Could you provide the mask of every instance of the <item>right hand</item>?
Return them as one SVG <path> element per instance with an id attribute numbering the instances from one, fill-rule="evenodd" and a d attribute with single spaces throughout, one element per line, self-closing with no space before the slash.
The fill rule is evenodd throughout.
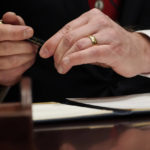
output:
<path id="1" fill-rule="evenodd" d="M 9 86 L 13 85 L 17 82 L 18 82 L 20 78 L 25 71 L 32 66 L 35 61 L 35 59 L 38 47 L 24 40 L 31 38 L 33 35 L 33 29 L 30 27 L 25 25 L 24 21 L 21 17 L 16 15 L 17 14 L 10 12 L 8 12 L 3 15 L 2 19 L 4 23 L 5 24 L 0 24 L 0 85 Z"/>

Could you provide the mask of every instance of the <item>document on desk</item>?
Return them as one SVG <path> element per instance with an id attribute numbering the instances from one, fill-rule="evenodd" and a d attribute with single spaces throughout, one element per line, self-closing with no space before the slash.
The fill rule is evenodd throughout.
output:
<path id="1" fill-rule="evenodd" d="M 119 109 L 126 109 L 137 110 L 141 110 L 145 109 L 150 110 L 150 93 L 146 93 L 148 94 L 139 94 L 123 96 L 113 97 L 96 98 L 79 98 L 73 99 L 75 98 L 70 98 L 69 100 L 92 105 L 105 107 Z"/>
<path id="2" fill-rule="evenodd" d="M 55 102 L 43 103 L 34 103 L 32 106 L 32 112 L 33 120 L 35 121 L 50 120 L 67 119 L 71 118 L 72 119 L 74 118 L 85 117 L 105 115 L 111 115 L 115 113 L 119 110 L 123 110 L 122 113 L 127 110 L 134 111 L 150 111 L 150 95 L 149 93 L 147 94 L 140 94 L 124 96 L 113 97 L 97 98 L 68 98 L 69 102 L 74 102 L 78 104 L 78 103 L 85 104 L 85 106 L 83 105 L 82 107 L 80 106 L 59 103 Z M 95 108 L 93 107 L 94 108 L 86 107 L 87 106 L 96 106 Z M 97 108 L 98 106 L 98 109 L 94 109 Z M 102 108 L 102 109 L 99 108 L 103 107 Z M 115 109 L 116 111 L 116 112 L 114 111 Z"/>

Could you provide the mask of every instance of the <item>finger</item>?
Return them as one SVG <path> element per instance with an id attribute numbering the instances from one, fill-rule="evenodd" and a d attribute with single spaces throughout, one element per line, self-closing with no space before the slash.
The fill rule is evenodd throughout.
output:
<path id="1" fill-rule="evenodd" d="M 23 19 L 19 16 L 18 16 L 13 12 L 8 12 L 4 14 L 2 18 L 3 22 L 6 24 L 20 25 L 25 25 L 25 23 Z"/>
<path id="2" fill-rule="evenodd" d="M 3 21 L 6 25 L 6 23 L 9 24 L 15 24 L 17 21 L 17 15 L 13 12 L 8 12 L 4 14 L 2 18 Z"/>
<path id="3" fill-rule="evenodd" d="M 64 55 L 73 45 L 75 43 L 80 39 L 85 37 L 89 37 L 87 36 L 92 35 L 98 31 L 98 29 L 97 28 L 93 28 L 92 24 L 87 24 L 74 30 L 65 35 L 62 39 L 56 50 L 54 55 L 55 63 L 58 64 L 59 64 L 59 63 L 61 59 Z"/>
<path id="4" fill-rule="evenodd" d="M 88 18 L 84 15 L 83 15 L 78 18 L 72 21 L 66 25 L 54 35 L 43 45 L 40 51 L 40 56 L 44 58 L 47 58 L 53 55 L 55 51 L 56 48 L 64 35 L 74 29 L 84 25 L 85 24 L 87 24 L 88 20 Z"/>
<path id="5" fill-rule="evenodd" d="M 23 54 L 25 55 L 20 55 L 8 56 L 0 57 L 0 70 L 6 70 L 15 68 L 20 66 L 30 61 L 35 59 L 35 54 Z"/>
<path id="6" fill-rule="evenodd" d="M 83 38 L 79 40 L 65 53 L 63 57 L 64 57 L 72 53 L 87 49 L 88 48 L 92 46 L 93 46 L 91 40 L 87 37 L 85 38 Z"/>
<path id="7" fill-rule="evenodd" d="M 28 63 L 22 65 L 18 67 L 13 69 L 3 70 L 0 71 L 1 76 L 0 77 L 0 81 L 1 85 L 10 86 L 16 83 L 20 78 L 22 74 L 34 64 L 35 60 L 34 60 L 27 62 Z"/>
<path id="8" fill-rule="evenodd" d="M 70 70 L 73 66 L 85 64 L 92 64 L 98 62 L 103 63 L 107 65 L 108 65 L 110 60 L 107 59 L 111 56 L 109 56 L 109 46 L 107 45 L 104 45 L 100 46 L 94 46 L 89 48 L 85 50 L 74 53 L 71 54 L 66 56 L 67 57 L 64 57 L 60 64 L 57 68 L 57 71 L 62 74 L 64 74 Z"/>
<path id="9" fill-rule="evenodd" d="M 17 16 L 17 18 L 20 26 L 21 25 L 25 25 L 25 22 L 21 16 Z"/>
<path id="10" fill-rule="evenodd" d="M 16 41 L 3 41 L 5 42 L 0 42 L 0 56 L 9 56 L 13 55 L 26 54 L 36 53 L 37 51 L 37 46 L 34 45 L 28 42 L 24 41 L 18 41 L 20 42 Z"/>
<path id="11" fill-rule="evenodd" d="M 83 38 L 80 39 L 76 42 L 74 44 L 67 52 L 65 52 L 64 56 L 66 56 L 72 53 L 83 50 L 89 48 L 93 46 L 93 44 L 90 38 L 88 37 Z M 98 33 L 91 35 L 95 37 L 97 44 L 98 45 L 107 45 L 113 41 L 113 39 L 106 33 L 111 33 L 106 31 L 100 30 L 102 31 L 99 31 Z"/>
<path id="12" fill-rule="evenodd" d="M 5 40 L 9 41 L 8 40 L 12 41 L 23 40 L 30 38 L 33 36 L 33 29 L 30 27 L 26 26 L 14 25 L 4 24 L 0 24 L 0 41 L 5 41 Z"/>

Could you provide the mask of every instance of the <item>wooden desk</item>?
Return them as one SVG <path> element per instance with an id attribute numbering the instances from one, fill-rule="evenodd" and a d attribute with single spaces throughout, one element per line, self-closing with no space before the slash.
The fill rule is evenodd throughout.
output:
<path id="1" fill-rule="evenodd" d="M 122 121 L 124 122 L 119 121 L 114 124 L 111 124 L 99 122 L 89 125 L 79 124 L 82 126 L 67 124 L 63 127 L 61 123 L 59 126 L 50 126 L 46 125 L 36 127 L 34 129 L 35 140 L 38 148 L 38 150 L 150 150 L 150 122 L 146 121 L 139 120 L 135 121 L 137 122 L 131 123 L 128 121 Z"/>
<path id="2" fill-rule="evenodd" d="M 24 79 L 21 83 L 21 93 L 22 97 L 21 99 L 21 103 L 3 104 L 0 105 L 0 150 L 150 150 L 150 141 L 149 143 L 150 135 L 150 120 L 149 116 L 137 116 L 118 118 L 111 118 L 107 119 L 103 118 L 99 119 L 77 120 L 56 122 L 50 122 L 38 124 L 33 124 L 31 114 L 31 97 L 30 82 L 28 79 Z"/>
<path id="3" fill-rule="evenodd" d="M 33 143 L 33 139 L 32 128 L 33 130 L 31 111 L 31 105 L 32 99 L 31 99 L 30 80 L 26 78 L 22 80 L 21 85 L 21 102 L 19 103 L 8 103 L 0 104 L 0 150 L 35 150 L 35 148 Z"/>

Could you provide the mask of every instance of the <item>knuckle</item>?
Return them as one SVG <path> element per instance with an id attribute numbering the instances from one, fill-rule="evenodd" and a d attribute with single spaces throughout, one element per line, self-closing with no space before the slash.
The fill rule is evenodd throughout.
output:
<path id="1" fill-rule="evenodd" d="M 107 26 L 111 26 L 111 23 L 109 17 L 108 17 L 105 15 L 98 15 L 93 18 L 91 19 L 95 20 L 96 23 L 100 25 Z"/>
<path id="2" fill-rule="evenodd" d="M 93 8 L 95 9 L 90 10 L 88 15 L 90 19 L 94 24 L 95 22 L 95 25 L 100 25 L 103 26 L 101 25 L 106 26 L 110 25 L 110 21 L 109 17 L 108 17 L 99 10 L 97 8 Z"/>
<path id="3" fill-rule="evenodd" d="M 101 12 L 99 12 L 101 11 L 96 8 L 94 8 L 85 13 L 85 16 L 89 19 L 87 20 L 92 20 L 96 17 L 100 15 Z"/>
<path id="4" fill-rule="evenodd" d="M 69 45 L 69 46 L 73 45 L 74 41 L 73 37 L 75 36 L 71 33 L 67 33 L 64 37 L 64 43 L 65 45 Z"/>
<path id="5" fill-rule="evenodd" d="M 65 34 L 72 30 L 72 27 L 70 23 L 66 24 L 62 30 L 62 33 Z"/>
<path id="6" fill-rule="evenodd" d="M 84 46 L 85 44 L 84 45 L 83 40 L 80 40 L 76 42 L 75 45 L 76 49 L 79 50 L 83 50 L 84 48 L 83 44 Z"/>
<path id="7" fill-rule="evenodd" d="M 96 15 L 101 13 L 101 11 L 99 9 L 95 8 L 91 9 L 90 12 L 92 14 L 96 14 Z"/>
<path id="8" fill-rule="evenodd" d="M 108 20 L 104 17 L 99 17 L 101 16 L 95 18 L 96 21 L 97 19 L 97 24 L 101 26 L 102 26 L 102 25 L 106 27 L 107 26 L 109 25 Z"/>

